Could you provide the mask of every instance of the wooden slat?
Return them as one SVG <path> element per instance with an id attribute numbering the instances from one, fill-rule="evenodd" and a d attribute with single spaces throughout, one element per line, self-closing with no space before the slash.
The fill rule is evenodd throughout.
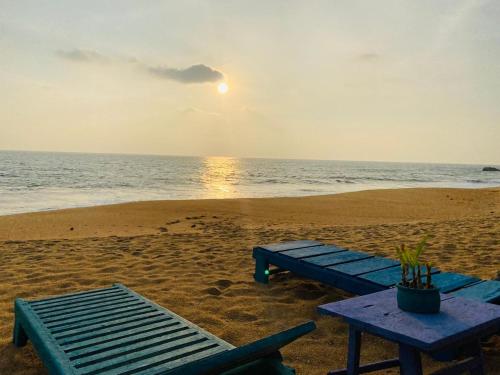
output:
<path id="1" fill-rule="evenodd" d="M 310 263 L 320 266 L 331 266 L 337 264 L 344 263 L 356 260 L 359 260 L 372 257 L 371 255 L 361 252 L 347 251 L 340 252 L 311 258 L 307 258 L 301 261 L 305 262 Z"/>
<path id="2" fill-rule="evenodd" d="M 102 319 L 106 319 L 110 317 L 116 317 L 131 313 L 140 311 L 143 312 L 154 310 L 152 307 L 146 304 L 142 303 L 142 304 L 122 308 L 109 312 L 96 312 L 87 315 L 83 317 L 77 317 L 69 319 L 62 321 L 58 321 L 51 323 L 45 323 L 48 328 L 52 330 L 63 328 L 71 327 L 75 325 L 86 325 L 91 324 Z"/>
<path id="3" fill-rule="evenodd" d="M 464 288 L 452 293 L 455 296 L 457 296 L 485 302 L 495 303 L 500 302 L 500 281 L 492 280 L 488 280 Z"/>
<path id="4" fill-rule="evenodd" d="M 299 249 L 287 250 L 280 252 L 280 254 L 288 256 L 299 259 L 315 256 L 317 256 L 345 251 L 346 249 L 334 246 L 327 245 L 325 246 L 319 246 L 304 248 Z"/>
<path id="5" fill-rule="evenodd" d="M 183 346 L 190 346 L 190 343 L 197 343 L 203 341 L 209 341 L 207 338 L 199 334 L 196 330 L 187 328 L 187 331 L 165 332 L 160 336 L 150 335 L 143 336 L 141 335 L 136 336 L 134 340 L 122 340 L 113 346 L 101 346 L 101 350 L 97 353 L 86 355 L 81 354 L 79 358 L 72 360 L 72 364 L 77 368 L 83 368 L 88 367 L 83 371 L 87 372 L 90 367 L 95 364 L 99 367 L 107 367 L 117 362 L 121 362 L 125 359 L 130 362 L 133 362 L 135 358 L 140 358 L 152 351 L 159 351 L 165 349 Z"/>
<path id="6" fill-rule="evenodd" d="M 378 257 L 373 257 L 354 262 L 341 264 L 327 267 L 350 275 L 356 276 L 361 274 L 375 271 L 392 267 L 401 265 L 400 263 L 394 260 L 388 258 Z"/>
<path id="7" fill-rule="evenodd" d="M 99 374 L 114 375 L 132 374 L 147 368 L 151 368 L 174 361 L 176 359 L 188 356 L 195 353 L 204 352 L 207 356 L 223 350 L 227 350 L 227 348 L 223 348 L 217 343 L 211 340 L 198 338 L 194 341 L 187 338 L 172 345 L 172 343 L 157 346 L 149 349 L 120 356 L 111 360 L 82 368 L 80 368 L 81 373 L 85 375 L 95 375 Z"/>
<path id="8" fill-rule="evenodd" d="M 111 292 L 120 290 L 115 286 L 111 286 L 113 287 L 96 289 L 88 291 L 84 291 L 76 293 L 67 294 L 63 295 L 44 298 L 39 300 L 35 300 L 29 301 L 30 305 L 34 306 L 39 305 L 46 304 L 57 301 L 67 300 L 75 298 L 83 298 L 94 295 Z"/>
<path id="9" fill-rule="evenodd" d="M 39 316 L 46 324 L 58 322 L 63 322 L 67 321 L 71 319 L 80 318 L 90 318 L 96 314 L 110 313 L 119 310 L 135 306 L 144 305 L 144 302 L 136 299 L 131 299 L 127 300 L 121 301 L 108 304 L 97 304 L 90 308 L 86 308 L 82 310 L 70 311 L 65 311 L 62 313 L 58 312 L 53 314 L 47 313 L 43 315 L 39 313 Z"/>
<path id="10" fill-rule="evenodd" d="M 116 301 L 131 299 L 132 297 L 126 294 L 122 294 L 117 296 L 111 297 L 113 298 L 100 299 L 96 301 L 90 301 L 72 304 L 65 305 L 61 306 L 47 307 L 40 309 L 34 309 L 39 316 L 44 316 L 47 314 L 53 314 L 58 312 L 73 311 L 77 309 L 84 309 L 89 307 L 93 308 L 95 306 L 102 304 L 107 304 L 112 303 Z"/>
<path id="11" fill-rule="evenodd" d="M 479 281 L 480 279 L 473 277 L 455 273 L 442 272 L 432 276 L 432 283 L 434 286 L 440 288 L 441 293 L 447 293 L 454 290 L 461 288 L 469 284 Z"/>
<path id="12" fill-rule="evenodd" d="M 102 298 L 105 298 L 114 295 L 119 294 L 124 292 L 117 288 L 111 288 L 109 289 L 101 290 L 95 293 L 82 293 L 82 296 L 76 295 L 72 295 L 66 298 L 62 297 L 59 298 L 55 297 L 51 298 L 46 301 L 45 300 L 41 300 L 30 302 L 30 306 L 35 310 L 37 310 L 43 307 L 50 307 L 58 305 L 70 304 L 74 302 L 80 302 Z"/>
<path id="13" fill-rule="evenodd" d="M 86 339 L 92 338 L 96 335 L 100 335 L 100 331 L 119 332 L 120 330 L 138 326 L 148 323 L 167 320 L 171 318 L 156 310 L 152 310 L 149 312 L 140 314 L 136 314 L 132 316 L 117 318 L 112 318 L 107 320 L 99 321 L 93 324 L 82 327 L 70 329 L 54 334 L 54 336 L 62 345 Z"/>
<path id="14" fill-rule="evenodd" d="M 124 292 L 119 290 L 115 290 L 112 292 L 106 293 L 89 296 L 81 299 L 73 298 L 69 300 L 58 301 L 54 301 L 49 304 L 37 305 L 31 305 L 34 311 L 40 312 L 52 309 L 52 308 L 69 307 L 79 304 L 86 303 L 93 303 L 103 301 L 121 296 L 127 296 Z"/>
<path id="15" fill-rule="evenodd" d="M 100 342 L 95 340 L 91 343 L 87 343 L 79 348 L 74 350 L 65 349 L 65 351 L 69 356 L 70 360 L 74 361 L 75 360 L 94 358 L 95 355 L 105 353 L 110 354 L 112 349 L 122 348 L 126 350 L 127 345 L 154 339 L 161 337 L 167 337 L 167 335 L 176 335 L 170 337 L 188 336 L 198 332 L 195 330 L 185 325 L 182 325 L 178 322 L 174 322 L 179 324 L 170 323 L 170 326 L 164 323 L 160 324 L 156 324 L 153 328 L 148 329 L 144 328 L 141 330 L 137 329 L 124 332 L 122 335 L 106 335 L 100 338 Z"/>
<path id="16" fill-rule="evenodd" d="M 279 243 L 270 244 L 258 246 L 260 248 L 273 252 L 279 252 L 287 250 L 303 248 L 315 246 L 320 246 L 324 244 L 316 241 L 308 240 L 300 240 L 298 241 L 291 241 Z"/>
<path id="17" fill-rule="evenodd" d="M 51 332 L 54 334 L 57 334 L 71 330 L 82 328 L 83 330 L 87 330 L 90 326 L 101 323 L 111 322 L 117 319 L 133 317 L 138 317 L 142 316 L 151 312 L 155 312 L 155 309 L 150 306 L 144 305 L 144 306 L 117 313 L 111 314 L 107 316 L 102 317 L 96 317 L 95 319 L 87 320 L 76 321 L 70 324 L 60 325 L 53 327 L 49 327 Z"/>
<path id="18" fill-rule="evenodd" d="M 394 286 L 401 281 L 401 267 L 393 267 L 391 268 L 385 269 L 364 274 L 358 276 L 361 278 L 386 287 Z M 440 270 L 432 268 L 432 274 L 438 273 Z"/>
<path id="19" fill-rule="evenodd" d="M 170 319 L 167 317 L 160 317 L 155 320 L 142 321 L 134 326 L 124 327 L 119 327 L 119 330 L 101 332 L 90 337 L 77 341 L 72 340 L 71 342 L 63 343 L 58 343 L 63 347 L 65 352 L 72 356 L 77 355 L 79 350 L 92 347 L 93 350 L 101 345 L 114 342 L 116 340 L 128 338 L 138 334 L 146 334 L 150 333 L 154 334 L 155 331 L 160 330 L 167 331 L 187 329 L 187 326 L 182 325 L 181 322 Z"/>

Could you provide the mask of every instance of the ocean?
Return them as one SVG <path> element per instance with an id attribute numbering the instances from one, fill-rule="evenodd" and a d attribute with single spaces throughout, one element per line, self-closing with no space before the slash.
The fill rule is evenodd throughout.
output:
<path id="1" fill-rule="evenodd" d="M 228 157 L 196 157 L 39 152 L 0 151 L 0 215 L 75 207 L 80 207 L 134 201 L 153 200 L 296 196 L 327 194 L 373 189 L 417 187 L 445 187 L 478 188 L 500 186 L 500 172 L 482 172 L 483 165 L 435 164 L 379 162 L 234 158 Z"/>

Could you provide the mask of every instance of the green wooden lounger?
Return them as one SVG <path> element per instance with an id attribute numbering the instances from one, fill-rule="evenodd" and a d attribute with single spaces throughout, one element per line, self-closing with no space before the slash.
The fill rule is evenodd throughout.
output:
<path id="1" fill-rule="evenodd" d="M 314 323 L 310 322 L 237 348 L 166 309 L 150 301 L 122 285 L 116 284 L 110 288 L 100 289 L 65 295 L 34 301 L 15 299 L 15 309 L 14 344 L 19 347 L 25 345 L 29 338 L 51 374 L 104 375 L 215 374 L 294 374 L 294 370 L 283 365 L 279 349 L 303 335 L 315 329 Z"/>

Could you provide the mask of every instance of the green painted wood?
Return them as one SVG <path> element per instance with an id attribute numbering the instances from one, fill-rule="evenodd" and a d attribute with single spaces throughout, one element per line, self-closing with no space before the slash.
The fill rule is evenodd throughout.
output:
<path id="1" fill-rule="evenodd" d="M 343 263 L 364 259 L 372 257 L 371 255 L 364 253 L 360 252 L 346 251 L 315 257 L 304 259 L 301 261 L 324 267 L 333 265 Z"/>
<path id="2" fill-rule="evenodd" d="M 82 327 L 66 329 L 68 330 L 52 332 L 59 342 L 66 343 L 70 343 L 92 338 L 101 335 L 102 331 L 106 331 L 110 333 L 119 332 L 124 329 L 129 329 L 142 326 L 149 323 L 171 320 L 172 318 L 156 310 L 152 310 L 149 312 L 136 314 L 132 316 L 107 319 L 90 325 L 86 325 Z"/>
<path id="3" fill-rule="evenodd" d="M 158 362 L 162 362 L 168 358 L 174 358 L 178 356 L 187 357 L 190 353 L 200 351 L 216 348 L 220 351 L 229 349 L 220 346 L 215 342 L 200 334 L 195 333 L 195 335 L 174 340 L 164 342 L 162 337 L 153 339 L 146 342 L 141 342 L 131 345 L 127 348 L 111 350 L 105 352 L 91 357 L 73 361 L 72 364 L 81 371 L 86 374 L 91 374 L 95 372 L 105 372 L 109 375 L 123 373 L 124 369 L 129 370 L 139 368 L 145 365 L 152 366 Z M 167 334 L 164 340 L 168 340 L 169 336 Z"/>
<path id="4" fill-rule="evenodd" d="M 319 246 L 297 249 L 291 250 L 287 250 L 280 252 L 280 254 L 299 259 L 316 256 L 335 253 L 347 250 L 336 246 L 324 245 L 326 246 Z"/>
<path id="5" fill-rule="evenodd" d="M 398 266 L 401 264 L 394 260 L 388 258 L 378 257 L 373 257 L 354 262 L 346 263 L 332 266 L 328 268 L 351 275 L 356 276 L 361 274 L 380 270 L 392 267 Z"/>
<path id="6" fill-rule="evenodd" d="M 65 352 L 69 355 L 70 359 L 76 364 L 80 364 L 98 360 L 112 355 L 114 351 L 120 353 L 124 351 L 130 350 L 133 346 L 138 347 L 144 346 L 163 341 L 173 341 L 173 339 L 188 337 L 198 334 L 196 330 L 187 326 L 178 324 L 169 326 L 164 323 L 162 324 L 157 324 L 154 329 L 147 329 L 128 331 L 126 335 L 114 335 L 116 336 L 107 335 L 99 341 L 92 344 L 86 344 L 76 349 L 72 350 L 65 348 Z"/>
<path id="7" fill-rule="evenodd" d="M 65 321 L 61 322 L 48 323 L 47 326 L 51 331 L 55 333 L 70 329 L 85 327 L 92 324 L 104 321 L 122 317 L 135 316 L 141 315 L 143 313 L 154 311 L 154 308 L 145 304 L 140 304 L 142 305 L 125 308 L 109 313 L 96 313 L 89 317 L 69 319 Z"/>
<path id="8" fill-rule="evenodd" d="M 105 329 L 105 332 L 97 331 L 90 334 L 83 335 L 57 340 L 60 345 L 64 348 L 65 352 L 72 356 L 74 352 L 78 352 L 79 350 L 92 347 L 92 350 L 103 344 L 111 343 L 118 339 L 126 339 L 141 334 L 146 334 L 153 333 L 159 330 L 166 331 L 178 330 L 187 328 L 179 322 L 168 317 L 161 316 L 144 321 L 134 323 L 134 325 L 130 324 L 121 325 L 113 330 Z"/>
<path id="9" fill-rule="evenodd" d="M 82 375 L 154 374 L 159 368 L 172 369 L 177 373 L 175 368 L 200 359 L 235 349 L 232 345 L 202 329 L 181 317 L 117 283 L 111 288 L 107 288 L 30 302 L 18 299 L 15 304 L 16 312 L 13 339 L 17 346 L 23 346 L 28 339 L 32 341 L 35 348 L 51 374 Z M 250 358 L 251 362 L 259 359 L 259 356 Z M 198 369 L 198 373 L 202 373 L 204 369 Z"/>
<path id="10" fill-rule="evenodd" d="M 282 347 L 302 336 L 314 330 L 316 326 L 314 322 L 310 321 L 293 328 L 284 331 L 254 342 L 219 354 L 215 356 L 205 358 L 196 362 L 188 363 L 178 369 L 184 375 L 194 375 L 199 374 L 200 369 L 203 369 L 203 374 L 218 374 L 235 366 L 239 366 L 259 358 L 271 356 L 276 353 Z M 171 373 L 167 372 L 165 375 Z"/>
<path id="11" fill-rule="evenodd" d="M 42 307 L 51 306 L 62 304 L 68 304 L 74 302 L 88 301 L 108 296 L 120 294 L 124 294 L 124 291 L 116 287 L 111 287 L 113 288 L 99 289 L 95 291 L 77 293 L 56 297 L 51 297 L 46 299 L 34 301 L 30 302 L 31 307 L 35 310 Z"/>
<path id="12" fill-rule="evenodd" d="M 487 280 L 464 288 L 458 291 L 452 293 L 452 295 L 476 300 L 484 302 L 496 303 L 500 303 L 500 281 L 492 280 Z"/>

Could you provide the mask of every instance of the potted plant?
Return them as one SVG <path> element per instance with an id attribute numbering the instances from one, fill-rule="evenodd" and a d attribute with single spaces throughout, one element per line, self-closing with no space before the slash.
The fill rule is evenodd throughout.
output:
<path id="1" fill-rule="evenodd" d="M 413 248 L 409 248 L 403 244 L 396 250 L 400 260 L 402 276 L 401 282 L 397 286 L 397 302 L 400 309 L 411 312 L 420 313 L 438 313 L 440 309 L 440 296 L 439 289 L 432 284 L 431 265 L 429 262 L 421 262 L 420 257 L 427 245 L 427 237 L 425 237 Z M 426 273 L 424 283 L 422 279 L 422 268 L 425 267 Z"/>

